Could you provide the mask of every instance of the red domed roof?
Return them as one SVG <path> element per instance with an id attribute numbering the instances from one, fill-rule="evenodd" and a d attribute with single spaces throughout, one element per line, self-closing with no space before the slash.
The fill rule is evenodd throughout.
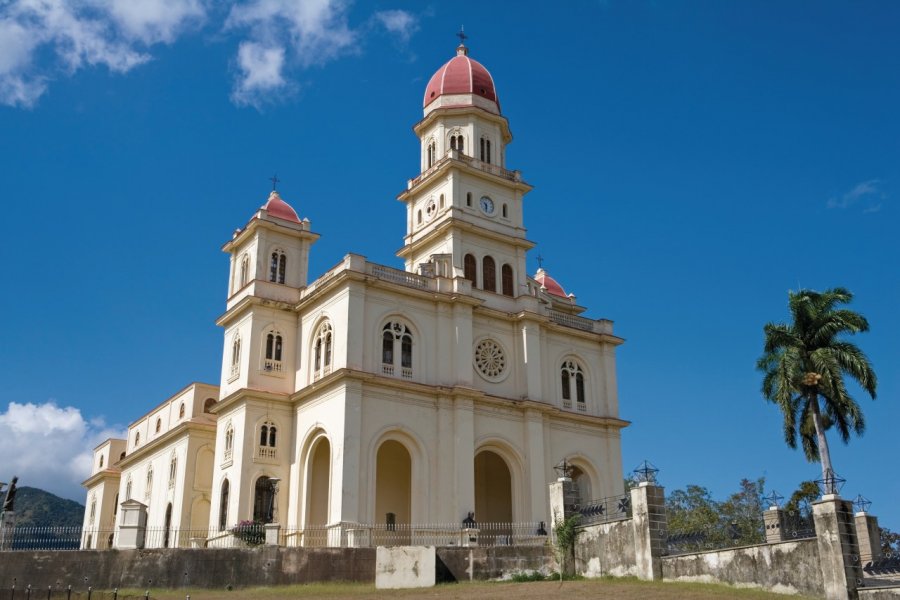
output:
<path id="1" fill-rule="evenodd" d="M 540 267 L 534 277 L 534 278 L 546 291 L 548 294 L 568 299 L 569 297 L 565 292 L 561 285 L 541 268 Z"/>
<path id="2" fill-rule="evenodd" d="M 261 207 L 270 215 L 285 220 L 300 224 L 300 220 L 295 210 L 289 204 L 282 200 L 278 192 L 273 190 L 270 194 L 265 205 Z"/>
<path id="3" fill-rule="evenodd" d="M 463 44 L 457 48 L 457 55 L 445 64 L 433 75 L 426 88 L 423 103 L 423 107 L 427 106 L 441 95 L 450 94 L 475 94 L 500 105 L 492 77 L 485 67 L 478 62 L 468 57 L 468 50 Z"/>

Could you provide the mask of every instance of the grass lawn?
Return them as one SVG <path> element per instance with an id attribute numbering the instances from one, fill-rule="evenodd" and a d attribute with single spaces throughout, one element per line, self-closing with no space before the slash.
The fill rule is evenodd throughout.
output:
<path id="1" fill-rule="evenodd" d="M 732 588 L 728 586 L 696 583 L 646 582 L 633 579 L 601 579 L 558 582 L 551 581 L 519 583 L 503 582 L 486 582 L 442 584 L 432 588 L 405 590 L 377 590 L 370 584 L 316 584 L 261 588 L 250 588 L 231 591 L 195 589 L 174 591 L 151 590 L 150 600 L 184 600 L 189 595 L 192 600 L 285 600 L 299 598 L 355 599 L 426 598 L 439 600 L 508 598 L 525 599 L 559 599 L 608 597 L 624 600 L 699 600 L 725 598 L 737 598 L 749 600 L 777 599 L 784 600 L 786 596 L 757 590 Z M 144 590 L 122 590 L 119 595 L 120 600 L 144 599 Z M 94 598 L 109 598 L 95 593 Z"/>

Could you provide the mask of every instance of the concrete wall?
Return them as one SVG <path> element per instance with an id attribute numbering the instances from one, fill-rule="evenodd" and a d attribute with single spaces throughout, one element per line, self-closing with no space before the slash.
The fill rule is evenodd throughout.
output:
<path id="1" fill-rule="evenodd" d="M 548 574 L 557 569 L 552 549 L 548 546 L 519 547 L 511 546 L 497 546 L 481 548 L 464 548 L 440 547 L 436 549 L 439 581 L 463 581 L 508 578 L 513 574 L 536 571 Z"/>
<path id="2" fill-rule="evenodd" d="M 900 586 L 893 586 L 895 587 L 871 588 L 870 589 L 862 588 L 858 589 L 859 600 L 894 600 L 900 597 Z"/>
<path id="3" fill-rule="evenodd" d="M 91 584 L 95 589 L 130 588 L 172 588 L 189 587 L 222 589 L 227 586 L 244 587 L 335 581 L 375 583 L 376 548 L 316 548 L 260 547 L 251 549 L 176 549 L 77 551 L 0 552 L 0 586 L 10 586 L 15 577 L 19 589 L 29 584 L 38 589 L 51 585 L 71 585 L 78 589 Z M 539 571 L 548 574 L 557 568 L 549 546 L 533 547 L 507 547 L 473 548 L 437 548 L 437 581 L 485 580 L 506 577 L 517 572 Z"/>
<path id="4" fill-rule="evenodd" d="M 587 577 L 614 576 L 637 576 L 632 519 L 619 521 L 582 527 L 578 536 L 575 551 L 575 564 L 576 572 Z"/>
<path id="5" fill-rule="evenodd" d="M 757 587 L 781 593 L 804 594 L 822 597 L 824 593 L 816 539 L 753 546 L 675 556 L 661 557 L 663 580 L 716 582 L 749 587 Z"/>
<path id="6" fill-rule="evenodd" d="M 221 589 L 229 585 L 237 587 L 268 585 L 282 585 L 328 581 L 374 582 L 376 548 L 354 549 L 320 549 L 263 547 L 254 549 L 174 549 L 53 552 L 0 552 L 0 584 L 7 586 L 16 578 L 20 587 L 29 584 L 37 588 L 60 584 L 81 588 L 85 581 L 96 589 L 111 589 L 117 587 L 146 588 L 167 588 L 192 587 Z"/>

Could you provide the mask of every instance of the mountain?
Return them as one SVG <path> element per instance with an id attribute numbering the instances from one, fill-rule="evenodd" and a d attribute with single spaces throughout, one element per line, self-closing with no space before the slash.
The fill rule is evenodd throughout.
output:
<path id="1" fill-rule="evenodd" d="M 43 526 L 58 527 L 81 526 L 84 518 L 85 507 L 77 502 L 59 497 L 49 492 L 34 487 L 19 487 L 14 502 L 17 527 Z"/>

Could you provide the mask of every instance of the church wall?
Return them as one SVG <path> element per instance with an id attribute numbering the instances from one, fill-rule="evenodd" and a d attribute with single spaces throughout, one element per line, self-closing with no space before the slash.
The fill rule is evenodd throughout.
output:
<path id="1" fill-rule="evenodd" d="M 600 498 L 624 494 L 623 478 L 619 445 L 619 431 L 600 426 L 593 426 L 570 423 L 557 419 L 552 419 L 548 425 L 550 468 L 565 459 L 582 469 L 590 477 L 592 497 Z"/>
<path id="2" fill-rule="evenodd" d="M 247 379 L 250 365 L 252 322 L 252 313 L 247 313 L 238 320 L 229 324 L 225 330 L 224 337 L 220 390 L 220 399 L 228 396 L 234 392 L 247 386 Z M 237 374 L 232 374 L 232 348 L 236 336 L 240 336 L 241 344 L 241 350 Z"/>
<path id="3" fill-rule="evenodd" d="M 305 243 L 292 236 L 276 231 L 260 227 L 257 245 L 258 262 L 257 279 L 269 281 L 270 277 L 270 264 L 272 252 L 276 250 L 283 250 L 287 259 L 284 285 L 297 288 L 305 286 L 307 281 L 308 250 L 304 248 Z"/>
<path id="4" fill-rule="evenodd" d="M 316 377 L 314 370 L 314 340 L 322 323 L 327 319 L 333 328 L 332 362 L 329 369 L 323 369 L 320 377 L 324 376 L 347 365 L 347 351 L 354 343 L 359 344 L 362 340 L 356 338 L 360 333 L 348 330 L 348 305 L 351 291 L 346 288 L 321 296 L 318 301 L 305 307 L 298 320 L 299 357 L 297 375 L 294 386 L 296 391 L 302 389 L 314 381 Z"/>
<path id="5" fill-rule="evenodd" d="M 263 306 L 253 307 L 252 321 L 249 325 L 249 342 L 246 347 L 248 368 L 246 387 L 259 390 L 288 394 L 294 392 L 297 360 L 296 354 L 297 316 L 293 311 L 280 310 Z M 273 330 L 283 337 L 281 371 L 266 370 L 265 353 L 268 333 Z"/>
<path id="6" fill-rule="evenodd" d="M 568 358 L 575 358 L 585 373 L 585 402 L 587 414 L 617 417 L 617 403 L 609 398 L 610 390 L 606 380 L 610 373 L 614 373 L 614 355 L 606 350 L 606 344 L 600 344 L 595 341 L 570 336 L 545 328 L 544 335 L 544 381 L 543 392 L 545 401 L 562 409 L 561 365 Z M 571 410 L 577 412 L 576 402 L 573 397 Z"/>
<path id="7" fill-rule="evenodd" d="M 116 506 L 116 499 L 119 481 L 118 473 L 103 479 L 88 489 L 86 501 L 83 528 L 85 534 L 82 539 L 82 549 L 99 549 L 108 547 L 107 535 L 116 525 L 115 520 L 117 515 Z M 91 517 L 92 503 L 94 507 L 93 518 Z"/>

